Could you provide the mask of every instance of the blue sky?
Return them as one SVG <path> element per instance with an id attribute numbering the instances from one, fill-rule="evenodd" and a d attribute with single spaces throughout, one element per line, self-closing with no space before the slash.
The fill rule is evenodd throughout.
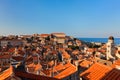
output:
<path id="1" fill-rule="evenodd" d="M 120 37 L 120 0 L 0 0 L 0 35 L 17 34 L 17 35 L 24 34 L 44 33 L 60 32 L 64 32 L 68 35 L 78 37 L 107 37 L 111 35 L 112 35 L 115 37 Z"/>

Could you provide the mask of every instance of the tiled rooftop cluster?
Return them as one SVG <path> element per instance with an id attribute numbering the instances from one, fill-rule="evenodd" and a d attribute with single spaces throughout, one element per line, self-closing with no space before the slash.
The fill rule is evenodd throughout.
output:
<path id="1" fill-rule="evenodd" d="M 112 59 L 106 60 L 106 56 L 107 46 L 106 44 L 101 44 L 99 48 L 92 47 L 90 48 L 88 44 L 77 39 L 66 35 L 65 33 L 53 33 L 49 34 L 39 34 L 27 35 L 15 36 L 11 35 L 7 37 L 2 37 L 0 40 L 1 45 L 0 52 L 0 71 L 1 69 L 0 79 L 6 80 L 10 80 L 14 78 L 16 80 L 22 80 L 26 79 L 31 80 L 78 80 L 82 79 L 89 80 L 105 80 L 112 80 L 110 79 L 116 80 L 119 76 L 119 67 L 120 65 L 119 60 L 119 56 L 114 55 L 115 59 L 114 60 Z M 117 77 L 109 78 L 112 73 L 113 74 L 114 71 L 116 76 Z M 116 49 L 115 53 L 113 54 L 118 54 L 119 49 Z"/>

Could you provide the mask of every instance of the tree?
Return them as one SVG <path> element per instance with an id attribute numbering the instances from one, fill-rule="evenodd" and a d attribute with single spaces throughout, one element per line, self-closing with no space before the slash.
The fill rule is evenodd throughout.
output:
<path id="1" fill-rule="evenodd" d="M 50 41 L 50 36 L 49 36 L 44 39 Z"/>

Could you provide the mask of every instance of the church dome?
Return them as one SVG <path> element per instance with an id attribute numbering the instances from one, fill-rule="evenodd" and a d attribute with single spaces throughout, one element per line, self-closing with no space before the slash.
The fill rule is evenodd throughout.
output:
<path id="1" fill-rule="evenodd" d="M 111 36 L 110 35 L 109 40 L 114 40 L 114 38 L 115 37 Z"/>

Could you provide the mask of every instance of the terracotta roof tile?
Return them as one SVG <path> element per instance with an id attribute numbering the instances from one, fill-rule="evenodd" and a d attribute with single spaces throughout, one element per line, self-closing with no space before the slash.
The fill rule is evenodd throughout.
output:
<path id="1" fill-rule="evenodd" d="M 56 73 L 54 72 L 60 72 L 66 68 L 66 65 L 68 65 L 68 64 L 64 65 L 61 63 L 53 67 L 54 69 L 55 70 L 50 69 L 41 71 L 44 73 L 48 76 L 50 76 L 50 72 Z"/>
<path id="2" fill-rule="evenodd" d="M 104 76 L 101 80 L 120 80 L 120 70 L 113 68 L 115 69 L 113 69 Z"/>
<path id="3" fill-rule="evenodd" d="M 74 64 L 68 63 L 63 66 L 66 68 L 71 66 L 75 66 L 73 65 Z"/>
<path id="4" fill-rule="evenodd" d="M 37 56 L 33 56 L 33 60 L 38 60 L 38 57 Z"/>
<path id="5" fill-rule="evenodd" d="M 54 67 L 55 72 L 54 70 L 55 73 L 57 71 L 58 72 L 66 68 L 65 67 L 63 64 L 59 64 L 55 66 Z"/>
<path id="6" fill-rule="evenodd" d="M 40 64 L 39 65 L 38 63 L 35 67 L 35 71 L 36 71 L 43 68 L 42 67 Z"/>
<path id="7" fill-rule="evenodd" d="M 34 67 L 34 63 L 30 63 L 32 64 L 27 65 L 27 67 Z"/>
<path id="8" fill-rule="evenodd" d="M 33 60 L 33 59 L 30 55 L 28 58 L 27 56 L 26 62 L 32 62 Z"/>
<path id="9" fill-rule="evenodd" d="M 116 68 L 118 66 L 120 66 L 120 59 L 119 59 L 114 62 L 116 63 L 113 63 L 111 67 Z"/>
<path id="10" fill-rule="evenodd" d="M 57 71 L 57 74 L 55 74 L 54 78 L 61 79 L 66 77 L 72 74 L 77 71 L 77 68 L 73 65 L 70 63 L 68 63 L 64 65 L 63 64 L 59 64 L 59 65 L 53 67 L 53 71 L 52 69 L 46 70 L 41 71 L 44 73 L 48 76 L 50 76 L 51 71 L 52 73 L 56 73 Z"/>
<path id="11" fill-rule="evenodd" d="M 28 68 L 31 73 L 31 69 L 33 71 L 38 71 L 36 70 L 42 69 L 42 68 L 41 64 L 34 65 L 36 64 L 32 63 L 26 66 L 28 67 Z"/>
<path id="12" fill-rule="evenodd" d="M 63 58 L 69 59 L 70 57 L 70 55 L 65 51 L 64 50 L 62 56 L 63 54 Z"/>
<path id="13" fill-rule="evenodd" d="M 88 50 L 86 51 L 90 52 L 94 52 L 95 49 L 93 48 L 88 48 Z"/>
<path id="14" fill-rule="evenodd" d="M 89 80 L 87 79 L 92 80 L 99 80 L 104 76 L 111 70 L 112 70 L 112 68 L 98 63 L 93 64 L 88 70 L 87 70 L 80 74 L 80 76 L 84 77 L 82 78 Z"/>
<path id="15" fill-rule="evenodd" d="M 104 53 L 107 51 L 105 49 L 101 49 L 97 51 L 100 51 L 98 52 Z"/>
<path id="16" fill-rule="evenodd" d="M 50 71 L 51 70 L 42 70 L 43 73 L 48 76 L 51 76 Z"/>
<path id="17" fill-rule="evenodd" d="M 12 73 L 12 71 L 13 67 L 11 66 L 9 66 L 11 67 L 6 70 L 1 74 L 0 75 L 0 80 L 4 80 L 9 77 Z"/>
<path id="18" fill-rule="evenodd" d="M 79 52 L 78 50 L 77 50 L 75 50 L 71 53 L 75 55 L 80 53 Z"/>
<path id="19" fill-rule="evenodd" d="M 66 69 L 58 74 L 59 75 L 54 76 L 55 78 L 62 79 L 76 72 L 77 70 L 77 68 L 73 65 L 70 63 L 69 63 L 65 65 Z"/>
<path id="20" fill-rule="evenodd" d="M 58 64 L 60 65 L 54 66 L 54 68 L 56 71 L 60 71 L 67 68 L 71 66 L 71 63 L 68 63 L 64 65 L 62 63 Z"/>
<path id="21" fill-rule="evenodd" d="M 5 55 L 0 55 L 0 59 L 10 59 L 11 57 L 11 55 L 9 54 Z"/>
<path id="22" fill-rule="evenodd" d="M 48 37 L 50 35 L 48 34 L 40 34 L 40 37 Z"/>
<path id="23" fill-rule="evenodd" d="M 12 75 L 13 76 L 10 76 L 4 80 L 20 80 L 22 79 L 16 76 Z"/>
<path id="24" fill-rule="evenodd" d="M 26 78 L 30 80 L 61 80 L 59 79 L 58 79 L 50 77 L 38 75 L 33 74 L 20 71 L 16 71 L 15 74 L 16 76 L 21 77 L 22 77 Z"/>
<path id="25" fill-rule="evenodd" d="M 16 48 L 11 48 L 7 51 L 13 53 L 15 49 Z"/>
<path id="26" fill-rule="evenodd" d="M 53 35 L 57 37 L 65 37 L 66 36 L 65 33 L 50 33 Z"/>
<path id="27" fill-rule="evenodd" d="M 86 67 L 85 68 L 90 66 L 91 64 L 92 66 L 92 62 L 87 60 L 84 60 L 84 61 L 80 63 L 81 68 L 82 67 Z"/>
<path id="28" fill-rule="evenodd" d="M 22 61 L 24 57 L 20 56 L 12 56 L 12 60 L 13 59 L 17 61 Z"/>
<path id="29" fill-rule="evenodd" d="M 49 66 L 53 66 L 54 65 L 54 61 L 52 60 L 53 61 L 49 61 L 48 64 Z"/>

